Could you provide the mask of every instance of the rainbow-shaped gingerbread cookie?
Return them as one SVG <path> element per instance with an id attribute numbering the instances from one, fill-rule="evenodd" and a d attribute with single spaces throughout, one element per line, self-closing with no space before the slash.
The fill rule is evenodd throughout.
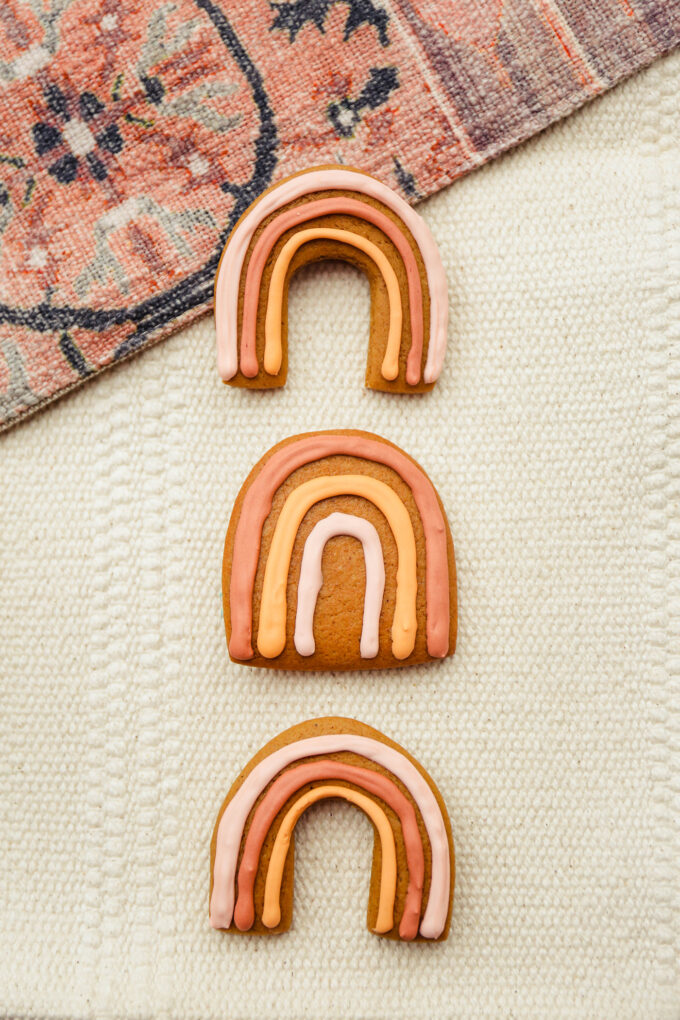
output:
<path id="1" fill-rule="evenodd" d="M 436 244 L 424 220 L 392 189 L 364 172 L 341 166 L 323 166 L 287 178 L 264 192 L 238 220 L 224 250 L 215 281 L 215 308 L 219 373 L 226 383 L 260 389 L 285 385 L 287 370 L 287 298 L 289 282 L 296 270 L 308 262 L 324 259 L 344 259 L 365 270 L 371 283 L 371 328 L 366 378 L 368 388 L 404 393 L 429 391 L 441 372 L 446 347 L 448 309 L 446 276 Z"/>
<path id="2" fill-rule="evenodd" d="M 397 744 L 365 724 L 350 719 L 326 718 L 305 722 L 286 731 L 271 741 L 252 759 L 232 787 L 217 817 L 211 848 L 210 924 L 233 933 L 276 934 L 290 929 L 293 906 L 294 834 L 296 822 L 310 805 L 331 798 L 341 798 L 359 807 L 373 824 L 375 837 L 367 919 L 368 930 L 384 937 L 408 941 L 442 941 L 448 936 L 454 888 L 454 851 L 450 825 L 444 802 L 435 784 L 421 765 Z"/>
<path id="3" fill-rule="evenodd" d="M 432 482 L 415 461 L 395 445 L 367 432 L 331 430 L 292 437 L 272 448 L 251 471 L 236 500 L 226 537 L 223 567 L 224 614 L 229 652 L 234 661 L 257 666 L 300 669 L 353 669 L 401 666 L 443 658 L 455 651 L 457 624 L 456 574 L 453 543 L 443 507 Z"/>

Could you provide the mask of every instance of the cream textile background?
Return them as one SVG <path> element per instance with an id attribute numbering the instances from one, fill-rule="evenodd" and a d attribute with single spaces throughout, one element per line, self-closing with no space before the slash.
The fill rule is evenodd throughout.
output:
<path id="1" fill-rule="evenodd" d="M 430 398 L 407 400 L 362 390 L 368 327 L 368 286 L 348 268 L 314 268 L 295 284 L 291 299 L 292 369 L 285 391 L 262 396 L 221 387 L 216 376 L 211 319 L 203 320 L 2 437 L 0 769 L 0 1014 L 10 1016 L 377 1018 L 585 1017 L 653 1020 L 680 1017 L 680 521 L 680 54 L 664 60 L 542 136 L 450 188 L 421 207 L 441 246 L 452 293 L 450 348 L 442 380 Z M 405 447 L 430 473 L 447 508 L 459 559 L 460 651 L 441 666 L 367 675 L 301 675 L 254 672 L 228 663 L 221 620 L 220 557 L 231 504 L 252 463 L 284 434 L 343 425 L 374 430 Z M 216 812 L 234 776 L 263 742 L 295 721 L 327 713 L 353 715 L 393 736 L 427 766 L 447 801 L 456 840 L 458 870 L 452 934 L 445 946 L 398 946 L 370 936 L 363 927 L 372 839 L 369 824 L 347 805 L 318 806 L 299 825 L 294 932 L 268 941 L 220 936 L 207 923 L 209 840 Z"/>

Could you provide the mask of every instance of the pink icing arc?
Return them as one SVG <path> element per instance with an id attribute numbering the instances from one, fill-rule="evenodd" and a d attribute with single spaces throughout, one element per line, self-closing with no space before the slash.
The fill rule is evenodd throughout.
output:
<path id="1" fill-rule="evenodd" d="M 271 251 L 284 232 L 315 218 L 339 213 L 356 216 L 380 228 L 397 249 L 404 264 L 408 283 L 411 332 L 411 345 L 407 359 L 406 380 L 411 386 L 420 382 L 423 342 L 422 289 L 419 271 L 411 246 L 402 231 L 388 216 L 368 203 L 342 196 L 314 201 L 283 212 L 267 226 L 257 240 L 246 269 L 246 275 L 241 336 L 240 368 L 245 377 L 252 378 L 258 374 L 259 368 L 255 347 L 257 315 L 263 270 Z"/>
<path id="2" fill-rule="evenodd" d="M 304 437 L 277 450 L 264 464 L 245 493 L 234 537 L 230 584 L 229 602 L 231 618 L 230 654 L 234 659 L 248 660 L 254 656 L 252 645 L 253 593 L 264 522 L 271 510 L 274 493 L 297 468 L 325 457 L 344 454 L 384 464 L 396 471 L 411 489 L 424 528 L 426 564 L 426 628 L 428 653 L 434 658 L 443 658 L 448 654 L 450 618 L 449 573 L 446 524 L 433 485 L 421 469 L 400 450 L 387 443 L 363 435 L 326 433 Z"/>
<path id="3" fill-rule="evenodd" d="M 270 782 L 288 765 L 306 757 L 349 751 L 371 760 L 389 770 L 404 784 L 417 805 L 428 835 L 432 862 L 430 888 L 426 909 L 420 924 L 420 933 L 424 938 L 437 939 L 445 929 L 451 892 L 451 865 L 448 835 L 441 809 L 432 788 L 414 764 L 399 751 L 373 738 L 351 733 L 339 733 L 307 738 L 293 742 L 278 749 L 258 763 L 247 776 L 226 807 L 218 825 L 213 873 L 213 886 L 210 903 L 210 924 L 214 929 L 229 928 L 233 918 L 237 862 L 246 820 L 259 796 Z"/>
<path id="4" fill-rule="evenodd" d="M 318 595 L 323 583 L 322 558 L 325 545 L 333 536 L 348 535 L 361 541 L 364 553 L 366 573 L 366 582 L 360 652 L 361 658 L 374 658 L 379 652 L 379 625 L 385 581 L 384 560 L 379 535 L 373 524 L 364 518 L 339 512 L 335 512 L 318 522 L 307 537 L 304 547 L 299 580 L 294 643 L 299 654 L 306 656 L 314 654 L 315 644 L 313 629 L 313 620 Z"/>
<path id="5" fill-rule="evenodd" d="M 217 274 L 215 288 L 215 305 L 218 371 L 225 382 L 238 372 L 238 299 L 241 276 L 246 254 L 254 233 L 265 218 L 297 198 L 319 191 L 328 190 L 352 191 L 374 198 L 393 211 L 405 223 L 420 250 L 426 270 L 430 300 L 430 329 L 428 351 L 423 377 L 426 384 L 435 382 L 442 369 L 447 340 L 448 304 L 446 276 L 436 243 L 425 221 L 393 190 L 381 182 L 359 171 L 343 168 L 311 170 L 283 181 L 260 198 L 241 219 L 228 240 Z"/>

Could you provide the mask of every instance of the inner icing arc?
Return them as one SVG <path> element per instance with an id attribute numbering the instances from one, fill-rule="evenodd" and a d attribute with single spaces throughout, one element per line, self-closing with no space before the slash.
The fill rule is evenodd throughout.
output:
<path id="1" fill-rule="evenodd" d="M 215 286 L 215 306 L 217 341 L 218 370 L 224 382 L 232 379 L 239 370 L 238 325 L 239 291 L 247 253 L 254 235 L 263 221 L 298 199 L 322 191 L 349 191 L 361 198 L 368 197 L 378 201 L 403 221 L 418 247 L 425 267 L 430 303 L 429 339 L 426 362 L 422 374 L 425 384 L 435 383 L 442 369 L 447 340 L 448 306 L 446 277 L 437 246 L 426 223 L 398 194 L 378 180 L 358 171 L 340 167 L 311 170 L 287 179 L 266 192 L 254 203 L 237 224 L 229 238 L 218 269 Z"/>
<path id="2" fill-rule="evenodd" d="M 257 807 L 247 834 L 238 873 L 238 892 L 233 920 L 241 931 L 251 929 L 255 919 L 254 886 L 264 841 L 274 820 L 287 801 L 306 784 L 322 780 L 340 780 L 348 782 L 379 797 L 397 814 L 401 828 L 408 871 L 408 884 L 399 931 L 400 937 L 408 942 L 417 936 L 421 909 L 425 870 L 423 845 L 413 805 L 391 778 L 367 768 L 328 758 L 296 766 L 280 774 L 271 785 Z"/>
<path id="3" fill-rule="evenodd" d="M 398 376 L 402 326 L 401 296 L 398 279 L 387 257 L 379 247 L 356 232 L 326 227 L 318 227 L 299 231 L 287 241 L 276 259 L 269 286 L 265 324 L 265 341 L 264 364 L 266 373 L 276 376 L 280 370 L 282 361 L 282 332 L 281 327 L 284 285 L 290 262 L 299 248 L 313 240 L 333 240 L 350 246 L 362 251 L 371 258 L 381 274 L 388 293 L 389 315 L 387 342 L 381 370 L 384 379 L 393 380 Z"/>
<path id="4" fill-rule="evenodd" d="M 262 916 L 262 923 L 269 928 L 275 928 L 281 921 L 280 896 L 284 867 L 289 848 L 293 830 L 300 817 L 309 806 L 321 800 L 335 797 L 344 799 L 360 808 L 372 821 L 379 835 L 382 859 L 378 908 L 374 931 L 379 934 L 390 931 L 394 925 L 394 910 L 397 880 L 397 861 L 394 834 L 384 809 L 372 799 L 350 787 L 329 784 L 313 788 L 299 798 L 288 810 L 277 833 L 267 869 Z"/>
<path id="5" fill-rule="evenodd" d="M 381 230 L 397 250 L 404 266 L 408 286 L 411 344 L 407 358 L 406 381 L 413 386 L 420 382 L 423 345 L 423 298 L 420 274 L 413 250 L 402 229 L 385 213 L 368 203 L 344 196 L 313 200 L 283 211 L 264 228 L 258 237 L 247 264 L 243 301 L 243 314 L 241 328 L 240 365 L 242 373 L 249 378 L 255 377 L 259 369 L 256 351 L 256 328 L 260 292 L 264 268 L 273 248 L 285 232 L 313 219 L 334 214 L 350 215 L 372 224 Z"/>
<path id="6" fill-rule="evenodd" d="M 434 487 L 420 467 L 396 447 L 365 435 L 328 433 L 303 437 L 274 451 L 246 488 L 234 533 L 229 582 L 230 627 L 229 650 L 232 658 L 246 661 L 252 657 L 253 594 L 265 520 L 270 513 L 275 492 L 297 468 L 329 456 L 346 455 L 384 465 L 394 470 L 410 488 L 421 520 L 425 539 L 426 614 L 427 651 L 430 656 L 440 659 L 449 653 L 452 591 L 455 596 L 455 576 L 449 579 L 448 531 Z M 276 605 L 276 643 L 280 643 L 282 606 L 285 614 L 285 580 L 277 568 L 276 578 L 279 589 L 271 603 Z M 285 643 L 285 616 L 283 626 Z"/>
<path id="7" fill-rule="evenodd" d="M 213 928 L 230 928 L 233 919 L 237 865 L 246 822 L 253 807 L 270 782 L 289 765 L 311 756 L 325 756 L 344 751 L 355 753 L 383 767 L 401 782 L 413 799 L 422 819 L 430 845 L 431 875 L 427 904 L 418 931 L 424 938 L 437 939 L 446 927 L 451 892 L 451 863 L 448 833 L 440 805 L 431 786 L 423 774 L 403 752 L 374 738 L 355 733 L 328 733 L 294 741 L 271 752 L 254 766 L 226 805 L 217 825 L 210 910 L 210 922 Z"/>
<path id="8" fill-rule="evenodd" d="M 393 653 L 396 659 L 406 659 L 415 645 L 417 626 L 416 598 L 417 592 L 417 568 L 415 535 L 408 510 L 396 492 L 387 484 L 369 475 L 340 474 L 316 477 L 304 482 L 290 492 L 277 519 L 267 558 L 262 588 L 257 645 L 259 653 L 267 658 L 274 658 L 284 650 L 286 642 L 287 584 L 293 548 L 299 527 L 307 511 L 317 502 L 338 495 L 356 495 L 370 500 L 385 516 L 394 536 L 398 552 L 395 607 L 391 632 Z"/>
<path id="9" fill-rule="evenodd" d="M 362 658 L 374 658 L 379 652 L 379 627 L 385 583 L 385 570 L 383 550 L 377 530 L 371 522 L 364 518 L 340 512 L 334 512 L 316 524 L 305 541 L 298 585 L 294 640 L 295 647 L 299 654 L 306 656 L 314 654 L 315 646 L 313 623 L 317 599 L 323 583 L 322 559 L 325 546 L 331 538 L 344 535 L 356 538 L 362 543 L 366 576 L 362 631 L 360 643 L 360 654 Z"/>

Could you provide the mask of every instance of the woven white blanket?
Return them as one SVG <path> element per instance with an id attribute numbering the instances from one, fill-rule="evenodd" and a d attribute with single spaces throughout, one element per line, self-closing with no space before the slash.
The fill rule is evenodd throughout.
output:
<path id="1" fill-rule="evenodd" d="M 368 286 L 352 270 L 328 266 L 304 271 L 291 295 L 291 370 L 285 391 L 260 395 L 219 384 L 209 319 L 104 377 L 2 438 L 0 769 L 0 1015 L 42 1017 L 421 1018 L 552 1017 L 675 1019 L 680 1015 L 680 56 L 674 55 L 516 152 L 462 181 L 421 207 L 442 248 L 451 288 L 450 349 L 442 379 L 432 396 L 411 400 L 362 390 L 368 323 Z M 447 507 L 458 557 L 461 631 L 457 656 L 433 667 L 363 675 L 272 675 L 228 662 L 221 613 L 220 561 L 231 505 L 249 468 L 271 444 L 296 431 L 344 426 L 375 430 L 405 447 L 430 473 Z M 448 801 L 458 866 L 452 935 L 444 945 L 399 945 L 372 937 L 364 928 L 372 839 L 370 825 L 349 806 L 331 804 L 311 810 L 299 826 L 294 930 L 280 939 L 234 938 L 208 927 L 209 842 L 216 813 L 234 777 L 262 743 L 297 720 L 328 713 L 356 716 L 388 733 L 422 761 Z"/>

